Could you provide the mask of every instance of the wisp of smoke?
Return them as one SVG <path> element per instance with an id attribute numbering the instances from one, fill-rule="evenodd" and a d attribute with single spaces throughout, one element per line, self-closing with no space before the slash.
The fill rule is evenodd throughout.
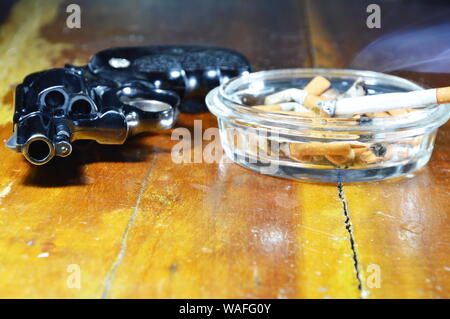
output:
<path id="1" fill-rule="evenodd" d="M 352 68 L 365 69 L 369 69 L 384 72 L 403 70 L 419 72 L 436 73 L 450 73 L 450 21 L 441 24 L 423 27 L 415 27 L 407 30 L 403 30 L 392 33 L 382 37 L 371 43 L 356 55 L 351 64 Z"/>

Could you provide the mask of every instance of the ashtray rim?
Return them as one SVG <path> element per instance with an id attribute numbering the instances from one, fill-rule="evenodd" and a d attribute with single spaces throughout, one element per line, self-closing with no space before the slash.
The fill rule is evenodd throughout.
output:
<path id="1" fill-rule="evenodd" d="M 373 133 L 383 133 L 401 130 L 409 130 L 413 131 L 417 128 L 428 130 L 436 129 L 447 121 L 450 116 L 450 108 L 445 104 L 428 106 L 410 113 L 380 118 L 372 118 L 370 122 L 361 124 L 358 120 L 346 118 L 325 118 L 321 117 L 311 118 L 261 111 L 256 110 L 233 99 L 229 91 L 242 84 L 269 79 L 281 79 L 287 77 L 293 78 L 298 77 L 311 78 L 318 75 L 334 79 L 339 77 L 354 78 L 362 77 L 366 80 L 377 81 L 392 85 L 407 90 L 419 90 L 424 88 L 415 82 L 396 76 L 373 71 L 345 69 L 311 68 L 291 68 L 259 71 L 242 75 L 234 78 L 209 92 L 206 98 L 206 103 L 210 111 L 216 116 L 256 124 L 261 124 L 267 127 L 278 128 L 298 129 L 305 130 L 311 129 L 319 131 L 348 131 L 359 130 L 369 131 Z"/>

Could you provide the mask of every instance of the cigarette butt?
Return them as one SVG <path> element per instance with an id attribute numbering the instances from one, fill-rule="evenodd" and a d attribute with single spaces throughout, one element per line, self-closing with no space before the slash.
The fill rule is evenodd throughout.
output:
<path id="1" fill-rule="evenodd" d="M 415 137 L 413 140 L 409 141 L 412 143 L 410 144 L 414 146 L 418 146 L 422 143 L 423 139 L 423 136 L 419 136 Z"/>
<path id="2" fill-rule="evenodd" d="M 328 161 L 337 166 L 341 166 L 343 163 L 343 158 L 345 157 L 341 156 L 332 156 L 326 155 L 328 156 L 325 156 Z"/>
<path id="3" fill-rule="evenodd" d="M 290 115 L 301 117 L 313 118 L 316 117 L 316 114 L 312 112 L 305 112 L 287 111 L 279 111 L 275 113 Z"/>
<path id="4" fill-rule="evenodd" d="M 360 77 L 361 78 L 356 79 L 352 85 L 346 92 L 339 96 L 340 98 L 355 97 L 363 96 L 367 95 L 367 90 L 365 86 L 364 80 Z"/>
<path id="5" fill-rule="evenodd" d="M 406 146 L 401 144 L 396 144 L 394 145 L 390 145 L 387 147 L 387 151 L 385 155 L 384 155 L 382 159 L 385 160 L 396 160 L 400 159 L 409 158 L 411 154 L 410 155 L 411 148 L 410 146 Z"/>
<path id="6" fill-rule="evenodd" d="M 263 105 L 253 106 L 252 108 L 260 111 L 273 112 L 281 111 L 282 109 L 282 107 L 280 105 L 276 104 L 269 104 L 267 105 Z"/>
<path id="7" fill-rule="evenodd" d="M 330 88 L 320 95 L 321 99 L 322 98 L 329 100 L 337 99 L 339 95 L 339 93 L 336 89 Z"/>
<path id="8" fill-rule="evenodd" d="M 304 102 L 304 106 L 309 109 L 316 114 L 321 116 L 324 117 L 330 117 L 327 113 L 323 111 L 321 107 L 319 107 L 319 102 L 324 101 L 326 101 L 324 99 L 314 95 L 307 95 L 305 98 Z"/>
<path id="9" fill-rule="evenodd" d="M 374 155 L 372 151 L 369 150 L 360 154 L 358 157 L 358 161 L 365 164 L 370 164 L 375 163 L 381 160 L 380 158 Z"/>
<path id="10" fill-rule="evenodd" d="M 301 104 L 296 102 L 286 102 L 282 103 L 272 104 L 262 105 L 258 105 L 251 107 L 253 108 L 262 111 L 272 112 L 283 111 L 307 112 L 309 112 L 309 110 Z"/>
<path id="11" fill-rule="evenodd" d="M 273 104 L 275 104 L 283 102 L 287 102 L 292 101 L 291 93 L 293 89 L 287 89 L 267 96 L 265 97 L 264 104 L 268 105 Z"/>
<path id="12" fill-rule="evenodd" d="M 355 157 L 359 158 L 361 155 L 362 154 L 370 150 L 368 149 L 370 148 L 365 147 L 367 148 L 359 148 L 353 149 L 355 156 Z"/>
<path id="13" fill-rule="evenodd" d="M 297 161 L 309 163 L 313 162 L 313 156 L 309 155 L 298 156 L 294 156 L 291 154 L 290 147 L 289 143 L 287 143 L 287 146 L 284 152 L 289 158 L 295 161 Z"/>
<path id="14" fill-rule="evenodd" d="M 405 139 L 406 140 L 401 140 L 397 142 L 398 144 L 414 146 L 417 146 L 421 144 L 423 140 L 423 137 L 421 136 L 417 136 L 417 137 Z"/>
<path id="15" fill-rule="evenodd" d="M 311 118 L 316 117 L 316 114 L 312 112 L 305 108 L 306 112 L 301 112 L 290 110 L 286 110 L 287 107 L 283 107 L 283 105 L 279 104 L 271 104 L 269 105 L 263 105 L 253 106 L 252 108 L 259 111 L 269 112 L 283 114 L 296 116 L 300 117 L 304 117 Z M 281 103 L 284 104 L 299 104 L 297 103 Z"/>
<path id="16" fill-rule="evenodd" d="M 305 98 L 308 94 L 309 93 L 304 90 L 295 88 L 289 88 L 291 89 L 286 89 L 267 96 L 266 98 L 265 96 L 264 104 L 277 104 L 285 102 L 290 102 L 294 101 L 303 104 L 303 102 Z"/>
<path id="17" fill-rule="evenodd" d="M 370 117 L 376 118 L 381 117 L 386 117 L 390 116 L 390 114 L 386 112 L 374 112 L 370 113 L 367 113 L 367 116 Z"/>
<path id="18" fill-rule="evenodd" d="M 324 156 L 320 156 L 316 155 L 317 156 L 312 156 L 312 161 L 315 163 L 319 163 L 323 161 L 325 157 Z"/>
<path id="19" fill-rule="evenodd" d="M 297 161 L 306 162 L 310 163 L 311 162 L 313 161 L 313 156 L 308 155 L 304 155 L 306 156 L 296 157 L 298 158 L 291 156 L 290 157 Z"/>
<path id="20" fill-rule="evenodd" d="M 370 151 L 370 148 L 367 146 L 363 144 L 351 144 L 351 147 L 355 155 L 355 159 L 357 160 L 361 155 L 362 154 L 368 151 Z"/>
<path id="21" fill-rule="evenodd" d="M 285 156 L 290 156 L 289 144 L 286 142 L 283 142 L 279 143 L 279 145 L 280 155 Z"/>
<path id="22" fill-rule="evenodd" d="M 313 95 L 318 96 L 325 92 L 330 86 L 331 85 L 330 81 L 325 78 L 321 76 L 315 76 L 304 88 L 304 90 L 308 92 L 309 95 Z"/>
<path id="23" fill-rule="evenodd" d="M 309 112 L 309 109 L 307 108 L 302 104 L 295 102 L 292 102 L 288 103 L 282 103 L 279 105 L 284 105 L 291 104 L 292 106 L 292 108 L 288 110 L 290 111 L 301 112 Z M 286 108 L 285 110 L 287 110 Z"/>
<path id="24" fill-rule="evenodd" d="M 366 144 L 358 143 L 350 143 L 351 148 L 354 149 L 368 149 L 368 146 Z"/>
<path id="25" fill-rule="evenodd" d="M 325 155 L 326 159 L 332 163 L 338 166 L 343 166 L 350 163 L 354 161 L 356 155 L 353 149 L 350 149 L 350 151 L 348 155 L 346 156 L 341 156 Z"/>
<path id="26" fill-rule="evenodd" d="M 328 143 L 313 142 L 309 143 L 290 143 L 290 153 L 292 157 L 298 158 L 307 155 L 313 155 L 311 156 L 320 155 L 329 155 L 344 156 L 348 156 L 351 151 L 351 146 L 347 143 Z"/>
<path id="27" fill-rule="evenodd" d="M 441 88 L 437 88 L 436 91 L 436 95 L 437 103 L 439 104 L 450 103 L 450 87 L 445 87 Z"/>
<path id="28" fill-rule="evenodd" d="M 388 113 L 392 116 L 400 115 L 405 114 L 407 114 L 409 112 L 408 109 L 397 109 L 395 110 L 389 110 Z"/>

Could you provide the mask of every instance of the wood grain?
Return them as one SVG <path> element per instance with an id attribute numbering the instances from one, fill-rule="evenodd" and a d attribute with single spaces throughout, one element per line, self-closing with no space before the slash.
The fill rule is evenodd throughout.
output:
<path id="1" fill-rule="evenodd" d="M 170 158 L 171 141 L 169 132 L 132 140 L 123 147 L 110 147 L 88 144 L 79 145 L 69 159 L 53 161 L 49 166 L 37 168 L 29 166 L 19 155 L 2 148 L 0 153 L 2 160 L 0 220 L 5 229 L 0 238 L 3 253 L 0 258 L 0 296 L 5 297 L 193 297 L 206 298 L 229 297 L 289 298 L 302 297 L 359 297 L 350 245 L 344 223 L 343 207 L 335 185 L 302 184 L 255 174 L 232 163 L 176 165 Z M 231 1 L 212 5 L 211 1 L 182 2 L 153 2 L 135 1 L 132 6 L 142 10 L 126 10 L 130 3 L 104 1 L 80 2 L 84 14 L 81 31 L 64 29 L 64 5 L 60 5 L 52 22 L 43 21 L 29 32 L 41 31 L 41 36 L 32 37 L 24 33 L 30 40 L 14 57 L 18 60 L 23 59 L 22 51 L 44 41 L 48 48 L 67 48 L 38 68 L 70 62 L 85 63 L 90 55 L 99 49 L 110 46 L 167 43 L 208 43 L 238 49 L 251 59 L 255 68 L 290 67 L 310 64 L 310 57 L 306 49 L 306 34 L 302 27 L 303 8 L 294 1 L 247 2 Z M 194 119 L 202 119 L 203 129 L 216 126 L 215 118 L 209 113 L 195 116 L 182 115 L 178 125 L 192 129 Z M 81 289 L 67 288 L 67 267 L 72 264 L 81 266 Z M 18 23 L 14 17 L 31 11 L 31 2 L 24 1 L 16 6 L 7 25 Z M 19 82 L 23 74 L 35 71 L 21 66 L 15 74 L 6 80 L 8 85 Z M 2 118 L 5 123 L 9 121 L 12 99 L 5 94 Z M 2 139 L 6 139 L 12 130 L 9 122 L 0 130 Z M 5 40 L 3 46 L 12 44 Z"/>
<path id="2" fill-rule="evenodd" d="M 185 164 L 181 167 L 170 160 L 170 154 L 164 153 L 155 161 L 141 198 L 139 208 L 130 220 L 131 226 L 124 237 L 126 245 L 117 264 L 117 271 L 110 274 L 110 287 L 106 287 L 104 297 L 133 297 L 151 296 L 161 298 L 296 298 L 357 297 L 358 293 L 347 232 L 343 226 L 342 204 L 339 199 L 334 185 L 301 184 L 267 177 L 246 170 L 232 163 L 208 164 Z M 142 280 L 138 283 L 129 279 L 134 276 Z"/>
<path id="3" fill-rule="evenodd" d="M 171 159 L 171 131 L 132 139 L 123 146 L 103 146 L 92 143 L 79 143 L 68 159 L 56 159 L 44 167 L 32 167 L 18 154 L 0 147 L 0 297 L 66 298 L 275 298 L 448 297 L 448 197 L 449 191 L 448 124 L 438 135 L 436 149 L 430 165 L 415 177 L 379 183 L 345 185 L 301 183 L 256 174 L 222 158 L 219 163 L 176 164 Z M 19 1 L 2 24 L 0 62 L 8 67 L 0 79 L 0 140 L 5 141 L 11 133 L 12 89 L 27 74 L 40 69 L 71 63 L 83 64 L 98 50 L 113 46 L 182 43 L 198 43 L 218 45 L 238 50 L 249 57 L 255 70 L 307 66 L 345 67 L 358 50 L 381 34 L 351 28 L 351 18 L 332 14 L 340 6 L 334 1 L 319 2 L 287 0 L 281 1 L 138 1 L 78 1 L 82 9 L 82 29 L 65 29 L 65 2 L 50 1 L 38 6 L 32 1 Z M 183 114 L 177 124 L 193 133 L 194 120 L 202 120 L 203 130 L 217 125 L 213 115 L 206 113 L 194 115 Z M 368 265 L 379 265 L 381 272 L 381 287 L 372 289 L 367 286 Z M 68 266 L 77 264 L 81 271 L 81 288 L 68 288 Z M 431 76 L 408 74 L 416 80 L 431 81 Z M 390 29 L 395 29 L 396 21 L 387 20 Z M 338 57 L 332 53 L 336 48 L 343 52 Z M 205 143 L 191 150 L 203 150 Z M 354 36 L 353 40 L 346 37 L 349 32 Z M 433 81 L 446 81 L 442 76 Z"/>

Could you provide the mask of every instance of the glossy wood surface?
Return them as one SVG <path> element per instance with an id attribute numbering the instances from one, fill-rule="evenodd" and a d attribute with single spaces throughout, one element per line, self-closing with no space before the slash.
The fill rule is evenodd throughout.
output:
<path id="1" fill-rule="evenodd" d="M 450 192 L 449 137 L 450 127 L 447 123 L 439 132 L 432 160 L 426 168 L 407 178 L 383 182 L 338 185 L 294 182 L 262 175 L 247 170 L 222 158 L 220 163 L 175 164 L 171 159 L 171 131 L 133 139 L 123 146 L 103 146 L 86 143 L 79 146 L 70 158 L 53 161 L 46 167 L 30 167 L 20 155 L 0 147 L 0 297 L 57 298 L 424 298 L 448 298 L 450 279 L 448 196 Z M 103 48 L 115 46 L 184 43 L 197 43 L 218 45 L 238 50 L 249 57 L 255 70 L 306 66 L 347 67 L 353 55 L 382 33 L 365 28 L 365 6 L 355 4 L 347 14 L 361 17 L 360 28 L 346 15 L 332 15 L 340 1 L 237 1 L 136 1 L 78 1 L 82 9 L 82 28 L 70 30 L 65 27 L 67 3 L 54 1 L 18 1 L 8 12 L 0 30 L 0 140 L 5 141 L 11 133 L 12 95 L 14 87 L 27 73 L 67 63 L 85 64 L 90 55 Z M 193 130 L 194 120 L 201 120 L 203 129 L 218 126 L 213 115 L 206 114 L 182 115 L 177 126 Z M 428 85 L 448 85 L 449 76 L 410 74 L 406 76 Z M 72 264 L 80 268 L 81 288 L 71 288 L 69 284 Z M 379 267 L 381 279 L 379 288 L 367 283 L 374 268 Z M 402 26 L 402 20 L 385 19 L 388 30 Z"/>

